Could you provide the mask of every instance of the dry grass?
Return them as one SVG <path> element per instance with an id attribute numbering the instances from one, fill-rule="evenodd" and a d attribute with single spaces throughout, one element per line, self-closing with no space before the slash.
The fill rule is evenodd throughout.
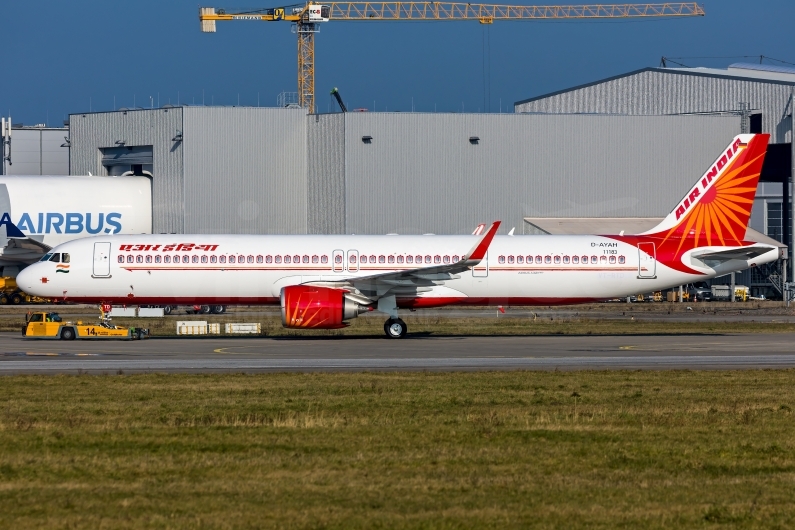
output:
<path id="1" fill-rule="evenodd" d="M 710 321 L 675 322 L 660 320 L 632 320 L 631 315 L 621 319 L 592 319 L 585 317 L 561 318 L 521 318 L 506 316 L 495 318 L 465 317 L 447 317 L 442 314 L 430 316 L 411 316 L 404 318 L 411 334 L 471 336 L 516 335 L 644 335 L 732 333 L 795 333 L 795 324 L 779 322 L 755 322 L 751 319 L 740 322 Z M 280 317 L 263 315 L 247 316 L 183 316 L 174 317 L 138 319 L 130 318 L 116 318 L 112 321 L 118 325 L 148 327 L 154 336 L 175 336 L 177 320 L 198 320 L 221 323 L 221 327 L 228 322 L 261 322 L 264 336 L 366 336 L 383 337 L 384 316 L 365 317 L 352 320 L 350 327 L 340 330 L 294 330 L 282 328 Z M 24 320 L 0 319 L 0 331 L 18 332 Z M 93 322 L 94 318 L 84 318 L 83 322 Z"/>
<path id="2" fill-rule="evenodd" d="M 795 395 L 792 390 L 795 371 L 554 372 L 215 375 L 17 376 L 2 379 L 4 401 L 0 410 L 0 527 L 103 528 L 394 528 L 534 527 L 543 528 L 791 528 L 795 523 L 792 494 L 795 477 Z"/>

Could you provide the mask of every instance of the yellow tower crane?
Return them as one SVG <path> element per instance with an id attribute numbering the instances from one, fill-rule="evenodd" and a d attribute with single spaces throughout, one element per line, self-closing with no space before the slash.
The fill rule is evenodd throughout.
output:
<path id="1" fill-rule="evenodd" d="M 359 21 L 386 21 L 409 20 L 445 21 L 476 20 L 482 24 L 491 24 L 496 20 L 610 19 L 623 18 L 678 17 L 703 16 L 706 12 L 696 2 L 646 4 L 533 6 L 480 4 L 437 2 L 335 2 L 327 4 L 308 3 L 303 5 L 265 9 L 228 11 L 211 7 L 201 7 L 199 16 L 202 32 L 216 32 L 216 21 L 247 20 L 257 20 L 269 22 L 285 21 L 294 23 L 298 41 L 298 94 L 300 106 L 315 112 L 314 70 L 315 66 L 314 35 L 318 30 L 319 24 L 334 20 Z"/>

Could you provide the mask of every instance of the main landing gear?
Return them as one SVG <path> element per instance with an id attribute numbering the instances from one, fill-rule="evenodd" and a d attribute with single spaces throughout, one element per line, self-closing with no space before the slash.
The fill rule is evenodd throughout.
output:
<path id="1" fill-rule="evenodd" d="M 407 333 L 407 326 L 404 321 L 399 318 L 390 318 L 385 322 L 384 327 L 385 334 L 390 338 L 395 339 L 403 338 Z"/>

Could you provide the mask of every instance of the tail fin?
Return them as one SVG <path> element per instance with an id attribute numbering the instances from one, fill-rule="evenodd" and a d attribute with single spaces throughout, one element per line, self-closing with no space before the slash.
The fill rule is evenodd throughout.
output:
<path id="1" fill-rule="evenodd" d="M 742 134 L 735 137 L 729 145 L 676 207 L 659 225 L 643 234 L 657 236 L 667 239 L 693 239 L 686 246 L 692 248 L 705 245 L 740 246 L 744 240 L 769 138 L 769 134 Z M 680 240 L 679 249 L 683 246 Z"/>

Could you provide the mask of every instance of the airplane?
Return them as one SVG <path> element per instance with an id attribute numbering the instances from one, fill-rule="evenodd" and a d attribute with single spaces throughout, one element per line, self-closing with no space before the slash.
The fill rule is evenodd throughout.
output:
<path id="1" fill-rule="evenodd" d="M 765 134 L 741 134 L 734 139 L 662 222 L 647 232 L 632 235 L 496 236 L 500 221 L 473 235 L 311 235 L 289 236 L 231 235 L 118 235 L 87 238 L 60 245 L 20 273 L 16 281 L 24 291 L 39 296 L 76 302 L 114 304 L 224 304 L 281 305 L 283 325 L 289 328 L 340 329 L 363 312 L 378 311 L 388 316 L 383 328 L 388 338 L 404 338 L 408 329 L 397 310 L 459 305 L 554 305 L 592 302 L 683 285 L 768 263 L 780 258 L 777 247 L 744 240 L 769 137 Z"/>
<path id="2" fill-rule="evenodd" d="M 132 234 L 151 233 L 152 226 L 151 203 L 151 181 L 145 177 L 45 176 L 0 176 L 0 219 L 11 221 L 28 237 L 8 239 L 0 227 L 0 264 L 3 276 L 15 276 L 20 268 L 37 261 L 54 246 L 79 238 L 100 234 Z"/>

